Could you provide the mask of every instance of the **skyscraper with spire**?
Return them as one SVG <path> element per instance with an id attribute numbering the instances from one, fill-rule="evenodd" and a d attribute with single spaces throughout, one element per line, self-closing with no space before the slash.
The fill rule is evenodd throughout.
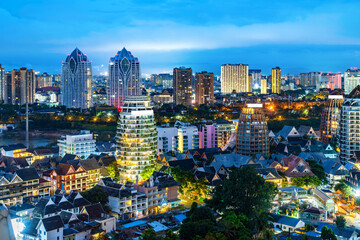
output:
<path id="1" fill-rule="evenodd" d="M 140 86 L 140 64 L 138 58 L 134 57 L 131 52 L 124 48 L 116 54 L 115 57 L 110 58 L 109 69 L 109 78 L 107 84 L 107 93 L 109 105 L 116 106 L 114 107 L 120 108 L 125 97 L 131 95 L 141 95 Z"/>
<path id="2" fill-rule="evenodd" d="M 92 83 L 92 66 L 86 55 L 81 52 L 77 47 L 71 54 L 67 56 L 66 60 L 62 64 L 61 87 L 61 104 L 69 108 L 79 108 L 83 109 L 91 107 L 92 103 L 91 99 Z"/>

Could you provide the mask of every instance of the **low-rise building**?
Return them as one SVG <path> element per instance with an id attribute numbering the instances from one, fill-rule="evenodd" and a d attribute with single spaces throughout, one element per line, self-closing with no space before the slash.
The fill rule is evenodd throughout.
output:
<path id="1" fill-rule="evenodd" d="M 80 134 L 74 135 L 70 135 L 62 136 L 59 140 L 58 138 L 59 154 L 62 157 L 67 153 L 76 155 L 83 159 L 84 159 L 88 158 L 91 154 L 95 154 L 96 149 L 95 145 L 95 141 L 93 138 L 93 134 L 86 130 L 81 130 Z"/>
<path id="2" fill-rule="evenodd" d="M 148 205 L 147 196 L 143 193 L 135 189 L 133 184 L 129 183 L 124 185 L 117 183 L 110 178 L 103 178 L 99 181 L 98 186 L 102 189 L 108 194 L 109 204 L 110 209 L 112 215 L 119 219 L 140 218 L 146 216 L 148 213 Z"/>

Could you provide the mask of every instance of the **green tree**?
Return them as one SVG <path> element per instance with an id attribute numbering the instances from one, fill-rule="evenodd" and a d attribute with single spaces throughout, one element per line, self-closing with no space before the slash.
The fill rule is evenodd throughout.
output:
<path id="1" fill-rule="evenodd" d="M 307 160 L 308 164 L 309 163 L 311 170 L 320 180 L 323 184 L 326 184 L 328 182 L 327 179 L 326 174 L 323 167 L 314 160 Z"/>
<path id="2" fill-rule="evenodd" d="M 109 173 L 110 177 L 117 182 L 119 181 L 119 169 L 116 161 L 115 161 L 110 164 L 109 164 L 107 168 L 106 168 Z"/>
<path id="3" fill-rule="evenodd" d="M 335 220 L 334 220 L 337 227 L 340 228 L 345 228 L 346 224 L 346 218 L 345 220 L 344 216 L 340 215 L 341 216 L 337 216 Z"/>
<path id="4" fill-rule="evenodd" d="M 307 186 L 305 187 L 311 187 L 315 188 L 321 185 L 322 183 L 320 179 L 316 176 L 306 175 L 302 177 L 296 177 L 291 180 L 292 184 L 299 187 Z"/>
<path id="5" fill-rule="evenodd" d="M 336 186 L 334 187 L 335 191 L 339 191 L 346 197 L 347 197 L 352 194 L 352 190 L 351 189 L 344 181 L 345 180 L 341 180 L 338 184 L 334 185 Z"/>
<path id="6" fill-rule="evenodd" d="M 324 240 L 337 240 L 337 238 L 332 229 L 325 226 L 321 229 L 321 238 Z"/>
<path id="7" fill-rule="evenodd" d="M 157 240 L 157 236 L 155 230 L 152 228 L 148 228 L 150 229 L 145 230 L 139 238 L 139 240 Z"/>
<path id="8" fill-rule="evenodd" d="M 153 165 L 149 165 L 145 167 L 143 171 L 142 171 L 140 175 L 141 175 L 141 178 L 145 180 L 149 179 L 151 175 L 152 175 L 155 170 L 155 166 Z"/>
<path id="9" fill-rule="evenodd" d="M 248 222 L 247 216 L 243 215 L 237 215 L 233 212 L 226 212 L 222 217 L 222 218 L 219 225 L 220 225 L 220 229 L 223 234 L 228 238 L 226 239 L 251 239 L 251 233 L 249 229 L 245 226 Z"/>
<path id="10" fill-rule="evenodd" d="M 95 186 L 87 191 L 82 193 L 82 196 L 90 202 L 93 203 L 100 203 L 105 211 L 107 211 L 109 210 L 108 203 L 108 194 L 98 186 Z"/>
<path id="11" fill-rule="evenodd" d="M 164 240 L 179 240 L 179 236 L 172 231 L 173 230 L 168 230 L 166 233 L 165 238 L 164 236 Z"/>
<path id="12" fill-rule="evenodd" d="M 222 184 L 216 186 L 213 191 L 212 198 L 205 201 L 207 205 L 215 210 L 220 212 L 233 211 L 237 214 L 244 214 L 251 220 L 256 214 L 267 211 L 271 206 L 271 201 L 276 193 L 276 187 L 274 184 L 267 182 L 257 173 L 253 167 L 247 166 L 240 169 L 233 168 L 231 171 L 228 179 L 224 180 Z"/>

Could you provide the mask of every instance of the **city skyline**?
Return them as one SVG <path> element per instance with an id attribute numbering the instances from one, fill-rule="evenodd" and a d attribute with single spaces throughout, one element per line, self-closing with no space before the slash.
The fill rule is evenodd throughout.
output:
<path id="1" fill-rule="evenodd" d="M 8 70 L 21 67 L 32 68 L 39 72 L 60 73 L 63 55 L 78 47 L 88 54 L 93 61 L 94 74 L 107 72 L 108 58 L 125 46 L 142 61 L 142 73 L 146 74 L 166 72 L 171 72 L 174 67 L 184 66 L 191 67 L 196 73 L 205 70 L 220 76 L 220 66 L 227 63 L 238 64 L 249 64 L 249 69 L 262 69 L 264 74 L 270 74 L 273 67 L 280 66 L 284 74 L 319 71 L 324 72 L 342 72 L 351 67 L 358 66 L 360 37 L 353 28 L 360 20 L 355 17 L 357 7 L 360 3 L 353 1 L 342 2 L 336 1 L 305 1 L 299 4 L 282 1 L 269 2 L 229 1 L 225 4 L 208 1 L 157 1 L 136 3 L 119 1 L 107 2 L 93 1 L 85 4 L 81 1 L 74 3 L 65 1 L 57 3 L 43 4 L 40 0 L 31 3 L 5 2 L 0 9 L 0 19 L 4 27 L 3 31 L 12 34 L 0 39 L 1 52 L 0 63 Z M 200 13 L 204 8 L 208 11 L 205 15 Z M 174 10 L 183 14 L 173 14 Z"/>

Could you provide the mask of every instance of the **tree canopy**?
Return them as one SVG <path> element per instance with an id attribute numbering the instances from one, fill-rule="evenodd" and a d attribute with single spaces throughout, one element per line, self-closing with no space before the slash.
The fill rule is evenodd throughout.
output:
<path id="1" fill-rule="evenodd" d="M 325 226 L 321 229 L 321 239 L 326 240 L 337 240 L 337 238 L 332 229 Z"/>
<path id="2" fill-rule="evenodd" d="M 346 197 L 347 197 L 352 194 L 352 190 L 351 189 L 344 181 L 345 180 L 341 180 L 338 184 L 334 185 L 336 186 L 334 187 L 335 191 L 339 191 Z"/>
<path id="3" fill-rule="evenodd" d="M 82 196 L 90 202 L 93 203 L 100 203 L 105 211 L 109 210 L 108 209 L 108 196 L 106 192 L 102 190 L 99 186 L 95 186 L 87 191 L 82 193 Z"/>
<path id="4" fill-rule="evenodd" d="M 260 213 L 268 210 L 271 206 L 271 201 L 276 193 L 276 186 L 273 184 L 265 181 L 263 177 L 258 174 L 253 167 L 247 166 L 239 169 L 232 169 L 228 179 L 224 180 L 223 183 L 215 187 L 212 195 L 212 199 L 206 200 L 206 204 L 210 207 L 219 212 L 233 211 L 237 214 L 243 214 L 251 219 Z"/>
<path id="5" fill-rule="evenodd" d="M 303 187 L 303 186 L 315 188 L 321 185 L 322 183 L 322 182 L 317 176 L 305 175 L 306 176 L 292 178 L 292 180 L 291 180 L 294 185 L 299 187 Z"/>

